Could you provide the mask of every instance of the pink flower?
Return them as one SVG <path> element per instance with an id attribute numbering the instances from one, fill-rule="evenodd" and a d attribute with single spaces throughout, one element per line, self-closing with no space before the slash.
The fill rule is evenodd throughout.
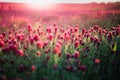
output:
<path id="1" fill-rule="evenodd" d="M 32 25 L 30 23 L 28 26 L 28 32 L 30 32 L 34 29 L 32 29 Z"/>
<path id="2" fill-rule="evenodd" d="M 99 64 L 100 63 L 100 59 L 96 58 L 94 62 L 96 63 L 94 64 Z"/>
<path id="3" fill-rule="evenodd" d="M 80 55 L 80 54 L 77 50 L 74 54 L 74 58 L 77 59 Z"/>
<path id="4" fill-rule="evenodd" d="M 43 43 L 41 41 L 37 41 L 36 44 L 37 48 L 41 48 L 42 50 L 43 46 Z"/>
<path id="5" fill-rule="evenodd" d="M 35 35 L 34 38 L 35 41 L 38 41 L 39 39 L 38 35 Z"/>
<path id="6" fill-rule="evenodd" d="M 70 41 L 70 35 L 66 33 L 64 35 L 65 42 L 69 43 Z"/>
<path id="7" fill-rule="evenodd" d="M 21 40 L 22 36 L 19 34 L 16 35 L 17 40 Z"/>
<path id="8" fill-rule="evenodd" d="M 49 34 L 50 33 L 52 32 L 52 28 L 51 27 L 47 27 L 46 30 Z"/>
<path id="9" fill-rule="evenodd" d="M 67 52 L 66 57 L 68 60 L 71 56 L 71 54 L 69 53 L 68 54 Z"/>
<path id="10" fill-rule="evenodd" d="M 44 53 L 48 53 L 52 50 L 48 49 L 44 51 L 46 52 Z"/>
<path id="11" fill-rule="evenodd" d="M 72 71 L 73 69 L 73 67 L 71 66 L 66 66 L 65 69 L 69 71 Z"/>
<path id="12" fill-rule="evenodd" d="M 30 38 L 30 43 L 33 44 L 34 43 L 34 39 L 32 38 Z"/>
<path id="13" fill-rule="evenodd" d="M 41 52 L 37 51 L 36 54 L 38 56 L 42 55 L 41 54 Z"/>
<path id="14" fill-rule="evenodd" d="M 73 27 L 70 27 L 70 33 L 74 33 L 74 31 Z"/>
<path id="15" fill-rule="evenodd" d="M 59 55 L 60 53 L 60 48 L 56 46 L 54 49 L 54 53 Z"/>
<path id="16" fill-rule="evenodd" d="M 53 34 L 51 32 L 48 36 L 48 38 L 51 42 L 53 39 Z"/>
<path id="17" fill-rule="evenodd" d="M 0 39 L 3 40 L 3 35 L 0 35 Z"/>
<path id="18" fill-rule="evenodd" d="M 78 68 L 80 70 L 85 71 L 87 67 L 84 65 L 79 65 Z"/>
<path id="19" fill-rule="evenodd" d="M 0 47 L 4 47 L 5 45 L 4 41 L 0 41 Z"/>
<path id="20" fill-rule="evenodd" d="M 93 30 L 98 30 L 99 28 L 98 24 L 97 26 L 96 24 L 93 28 L 95 29 Z"/>
<path id="21" fill-rule="evenodd" d="M 74 45 L 76 49 L 79 45 L 79 41 L 75 41 Z"/>
<path id="22" fill-rule="evenodd" d="M 74 30 L 76 33 L 80 30 L 79 29 L 78 27 L 75 27 Z"/>
<path id="23" fill-rule="evenodd" d="M 24 51 L 22 50 L 18 50 L 18 55 L 22 57 L 24 56 Z"/>
<path id="24" fill-rule="evenodd" d="M 82 35 L 86 33 L 87 31 L 84 27 L 82 30 Z"/>
<path id="25" fill-rule="evenodd" d="M 60 28 L 60 32 L 63 33 L 65 32 L 65 28 Z"/>
<path id="26" fill-rule="evenodd" d="M 32 64 L 31 69 L 33 72 L 36 70 L 36 66 L 34 65 L 33 66 Z"/>
<path id="27" fill-rule="evenodd" d="M 55 35 L 57 33 L 58 29 L 58 27 L 56 26 L 54 27 Z"/>
<path id="28" fill-rule="evenodd" d="M 48 41 L 46 41 L 45 43 L 44 41 L 43 48 L 44 48 L 48 45 Z"/>
<path id="29" fill-rule="evenodd" d="M 4 38 L 6 36 L 6 32 L 3 32 L 2 36 L 3 35 Z"/>

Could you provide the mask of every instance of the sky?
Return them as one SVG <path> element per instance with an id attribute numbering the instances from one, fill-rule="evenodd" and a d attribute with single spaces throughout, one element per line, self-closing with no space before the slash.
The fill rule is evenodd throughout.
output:
<path id="1" fill-rule="evenodd" d="M 120 2 L 120 0 L 0 0 L 0 2 L 12 2 L 25 3 L 34 2 L 32 3 L 36 2 L 47 3 L 45 2 L 49 3 L 47 2 L 52 3 L 85 3 L 96 2 L 100 3 L 103 2 L 107 3 L 108 2 Z"/>

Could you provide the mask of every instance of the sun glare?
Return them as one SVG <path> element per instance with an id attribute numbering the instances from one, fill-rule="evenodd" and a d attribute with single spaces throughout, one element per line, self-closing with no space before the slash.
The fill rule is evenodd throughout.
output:
<path id="1" fill-rule="evenodd" d="M 53 6 L 53 2 L 51 2 L 48 0 L 31 0 L 28 2 L 27 3 L 31 8 L 38 9 L 49 9 Z"/>

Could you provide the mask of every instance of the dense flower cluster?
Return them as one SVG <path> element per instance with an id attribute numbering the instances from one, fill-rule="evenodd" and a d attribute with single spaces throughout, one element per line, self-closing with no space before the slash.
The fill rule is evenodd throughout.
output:
<path id="1" fill-rule="evenodd" d="M 67 72 L 75 73 L 77 74 L 74 76 L 86 75 L 84 74 L 91 75 L 95 73 L 93 71 L 92 73 L 88 72 L 96 66 L 98 70 L 102 67 L 103 69 L 104 67 L 103 57 L 107 56 L 107 54 L 112 53 L 119 54 L 117 39 L 119 39 L 120 37 L 120 26 L 114 27 L 110 31 L 106 29 L 103 29 L 97 25 L 94 26 L 89 29 L 83 28 L 81 29 L 79 25 L 77 25 L 74 27 L 63 28 L 59 27 L 55 24 L 53 26 L 49 26 L 45 28 L 41 26 L 35 27 L 30 24 L 29 24 L 27 28 L 27 29 L 20 30 L 16 30 L 0 33 L 0 65 L 2 64 L 2 67 L 0 66 L 0 74 L 2 74 L 2 76 L 0 76 L 0 80 L 7 80 L 7 76 L 9 78 L 13 77 L 16 74 L 11 75 L 11 77 L 7 70 L 7 64 L 10 64 L 6 61 L 9 60 L 11 65 L 15 65 L 15 70 L 12 71 L 19 74 L 23 73 L 29 77 L 32 73 L 34 75 L 36 71 L 36 75 L 41 74 L 40 79 L 45 80 L 49 80 L 48 77 L 49 76 L 45 77 L 46 72 L 42 71 L 44 70 L 52 72 L 57 71 L 58 71 L 58 75 L 60 71 L 62 68 L 62 72 Z M 104 52 L 101 46 L 105 45 L 110 48 L 106 48 L 106 52 L 106 54 Z M 16 80 L 23 80 L 20 78 L 20 79 L 16 76 Z M 6 58 L 6 56 L 11 58 L 11 59 Z M 115 63 L 114 60 L 112 63 L 116 64 Z M 103 53 L 105 54 L 105 56 L 103 56 Z M 54 75 L 56 74 L 52 73 L 50 73 Z M 9 65 L 10 69 L 13 69 L 10 67 Z M 87 78 L 91 78 L 91 76 Z M 85 77 L 80 77 L 83 78 Z M 63 79 L 65 78 L 60 78 Z"/>

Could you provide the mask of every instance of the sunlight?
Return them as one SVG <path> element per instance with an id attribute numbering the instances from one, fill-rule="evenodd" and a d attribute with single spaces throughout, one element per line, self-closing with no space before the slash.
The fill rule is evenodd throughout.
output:
<path id="1" fill-rule="evenodd" d="M 27 3 L 31 8 L 38 9 L 49 9 L 53 6 L 53 2 L 52 2 L 48 0 L 31 0 L 28 2 Z"/>

